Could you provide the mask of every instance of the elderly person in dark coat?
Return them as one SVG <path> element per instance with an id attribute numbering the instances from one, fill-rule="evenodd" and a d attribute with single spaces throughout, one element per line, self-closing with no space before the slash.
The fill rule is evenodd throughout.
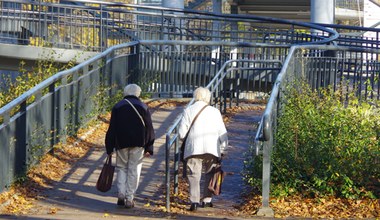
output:
<path id="1" fill-rule="evenodd" d="M 124 89 L 124 99 L 118 102 L 112 109 L 110 123 L 106 135 L 105 142 L 107 154 L 111 154 L 116 149 L 116 166 L 118 169 L 117 179 L 118 195 L 117 205 L 124 206 L 128 208 L 134 207 L 134 199 L 135 193 L 138 187 L 142 167 L 143 157 L 153 155 L 153 144 L 155 139 L 155 135 L 152 123 L 151 115 L 149 111 L 148 106 L 139 99 L 141 88 L 135 84 L 129 84 Z"/>

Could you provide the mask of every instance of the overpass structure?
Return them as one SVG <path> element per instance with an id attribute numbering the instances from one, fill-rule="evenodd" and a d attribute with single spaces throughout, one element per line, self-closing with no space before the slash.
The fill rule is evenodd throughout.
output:
<path id="1" fill-rule="evenodd" d="M 25 10 L 28 1 L 21 1 L 14 3 L 5 1 L 1 2 L 0 40 L 3 44 L 4 50 L 0 51 L 0 55 L 4 58 L 1 64 L 2 69 L 17 70 L 18 57 L 31 64 L 40 57 L 43 52 L 38 52 L 40 46 L 64 49 L 56 52 L 60 55 L 56 57 L 58 62 L 66 62 L 83 50 L 91 52 L 75 57 L 79 62 L 94 54 L 93 52 L 100 51 L 117 42 L 121 42 L 128 38 L 129 41 L 141 39 L 164 39 L 163 28 L 154 23 L 156 30 L 143 30 L 139 27 L 134 28 L 130 26 L 122 30 L 119 21 L 107 17 L 113 14 L 112 10 L 122 7 L 115 4 L 103 4 L 104 10 L 109 11 L 102 15 L 95 9 L 86 9 L 87 5 L 92 4 L 88 1 L 71 1 L 61 0 L 62 4 L 46 6 L 45 0 L 31 3 L 31 10 Z M 334 29 L 344 35 L 361 35 L 377 39 L 379 36 L 371 30 L 358 32 L 354 27 L 349 29 L 333 24 L 338 17 L 348 20 L 359 19 L 363 23 L 363 12 L 365 5 L 380 8 L 378 0 L 321 0 L 317 1 L 309 0 L 284 1 L 278 0 L 257 1 L 243 0 L 217 1 L 213 0 L 211 10 L 222 16 L 222 5 L 228 5 L 232 14 L 237 14 L 237 20 L 241 14 L 242 22 L 247 18 L 252 20 L 256 17 L 267 18 L 266 21 L 258 19 L 256 23 L 271 21 L 272 30 L 284 23 L 275 21 L 285 19 L 294 23 L 301 22 L 307 22 L 318 23 Z M 174 0 L 148 1 L 139 0 L 135 2 L 144 5 L 161 5 L 179 9 L 184 8 L 184 1 Z M 204 34 L 206 32 L 195 33 L 191 36 L 190 30 L 182 30 L 181 35 L 187 39 L 199 40 L 210 39 L 210 35 Z M 190 3 L 186 8 L 193 9 L 205 9 L 206 1 L 197 0 Z M 143 6 L 138 9 L 132 5 L 129 15 L 138 18 L 137 14 L 143 10 L 148 11 L 152 10 Z M 87 30 L 91 30 L 93 36 L 86 35 L 86 39 L 78 39 L 73 35 Z M 375 19 L 367 22 L 369 26 L 377 27 L 379 21 Z M 115 42 L 106 42 L 102 40 L 106 34 L 106 39 L 113 38 Z M 37 46 L 35 54 L 29 52 L 31 46 Z M 258 27 L 262 29 L 262 25 L 253 24 L 249 21 L 251 28 Z M 201 15 L 194 11 L 189 11 L 187 15 Z M 178 33 L 181 27 L 170 27 L 174 24 L 165 24 L 170 28 L 176 28 Z M 303 25 L 295 25 L 292 29 L 299 29 Z M 123 21 L 132 24 L 133 20 L 127 19 Z M 88 44 L 89 48 L 83 48 L 81 44 Z M 7 48 L 7 44 L 18 45 L 13 47 Z M 47 7 L 47 10 L 39 10 L 39 7 Z M 213 27 L 221 29 L 216 22 Z M 225 35 L 216 39 L 226 39 Z M 141 26 L 146 22 L 140 19 Z M 141 33 L 150 34 L 142 37 Z M 13 56 L 12 51 L 19 52 Z M 177 9 L 172 10 L 168 13 L 173 13 Z M 223 24 L 225 29 L 229 26 Z M 69 34 L 67 29 L 71 29 Z M 235 41 L 240 41 L 237 37 Z M 87 43 L 83 41 L 93 41 Z M 27 45 L 27 47 L 20 46 Z"/>
<path id="2" fill-rule="evenodd" d="M 86 12 L 80 16 L 71 15 L 75 11 L 83 13 L 82 7 L 90 4 L 85 1 L 66 1 L 62 0 L 61 3 L 69 5 L 65 7 L 52 6 L 47 10 L 38 10 L 38 6 L 45 7 L 45 1 L 38 1 L 32 4 L 31 11 L 20 8 L 29 1 L 14 3 L 5 1 L 1 2 L 0 40 L 3 44 L 4 50 L 0 51 L 0 55 L 3 59 L 1 64 L 2 70 L 18 70 L 20 58 L 27 63 L 26 67 L 31 67 L 34 61 L 41 57 L 43 53 L 52 53 L 40 51 L 39 46 L 44 45 L 53 48 L 61 48 L 64 50 L 58 50 L 59 58 L 56 56 L 58 62 L 66 62 L 75 57 L 78 63 L 92 55 L 100 49 L 91 49 L 90 54 L 84 53 L 76 58 L 79 52 L 73 36 L 64 36 L 66 40 L 59 36 L 67 35 L 63 29 L 71 27 L 74 32 L 83 31 L 83 28 L 79 30 L 79 26 L 87 25 L 92 30 L 96 24 L 85 21 Z M 366 37 L 377 38 L 376 34 L 364 31 L 358 32 L 353 29 L 347 30 L 333 25 L 341 20 L 354 21 L 358 25 L 376 28 L 379 24 L 380 20 L 373 11 L 380 8 L 380 2 L 376 0 L 307 0 L 284 1 L 280 0 L 248 0 L 210 1 L 196 0 L 185 5 L 183 0 L 136 0 L 136 4 L 145 5 L 164 6 L 170 8 L 198 10 L 210 10 L 218 14 L 225 12 L 221 8 L 229 8 L 229 13 L 240 15 L 250 15 L 276 19 L 284 19 L 297 22 L 310 22 L 324 24 L 338 31 L 348 35 L 362 35 Z M 133 38 L 137 31 L 127 27 L 128 34 L 120 32 L 116 35 L 128 35 L 129 40 L 138 39 L 159 39 L 159 36 L 140 36 Z M 100 14 L 95 15 L 93 10 L 86 11 L 92 19 L 102 25 Z M 53 25 L 62 26 L 62 30 L 49 31 Z M 35 54 L 29 52 L 31 46 L 37 46 Z M 62 17 L 71 17 L 73 24 L 67 25 L 69 21 Z M 200 33 L 195 39 L 204 40 Z M 117 8 L 116 4 L 112 6 L 105 4 L 105 7 L 109 7 Z M 104 49 L 110 43 L 102 42 Z M 18 45 L 7 48 L 7 44 Z M 363 12 L 371 13 L 370 18 Z M 73 12 L 70 7 L 77 7 Z M 60 24 L 53 24 L 60 19 Z M 14 55 L 11 51 L 19 52 Z M 17 20 L 8 20 L 15 17 Z M 54 17 L 54 13 L 60 14 Z M 21 45 L 28 45 L 26 48 Z"/>
<path id="3" fill-rule="evenodd" d="M 269 212 L 270 157 L 274 142 L 277 112 L 282 95 L 291 81 L 297 78 L 306 77 L 313 88 L 339 85 L 342 81 L 349 80 L 345 92 L 354 92 L 363 99 L 380 99 L 379 66 L 380 30 L 375 28 L 367 28 L 328 24 L 321 25 L 312 23 L 249 15 L 218 14 L 189 10 L 96 1 L 68 0 L 63 3 L 38 2 L 26 0 L 8 0 L 0 2 L 0 37 L 2 56 L 8 57 L 3 48 L 16 45 L 26 49 L 37 47 L 59 48 L 65 51 L 84 51 L 97 54 L 71 69 L 59 72 L 4 106 L 0 108 L 0 175 L 0 190 L 3 190 L 32 165 L 38 162 L 38 157 L 51 150 L 53 145 L 75 133 L 97 114 L 107 109 L 108 98 L 117 95 L 117 91 L 127 83 L 138 83 L 151 97 L 181 97 L 192 92 L 198 86 L 208 87 L 213 93 L 212 104 L 224 112 L 227 106 L 246 98 L 245 94 L 256 92 L 271 93 L 268 105 L 262 119 L 255 143 L 256 153 L 264 156 L 263 171 L 263 213 Z M 166 177 L 167 193 L 170 193 L 170 180 L 178 180 L 178 118 L 167 132 L 166 155 Z M 170 159 L 174 160 L 175 178 L 170 176 L 172 165 Z M 364 37 L 361 33 L 371 33 L 373 37 Z M 171 201 L 167 201 L 167 211 Z M 356 35 L 348 34 L 353 32 L 360 33 Z"/>

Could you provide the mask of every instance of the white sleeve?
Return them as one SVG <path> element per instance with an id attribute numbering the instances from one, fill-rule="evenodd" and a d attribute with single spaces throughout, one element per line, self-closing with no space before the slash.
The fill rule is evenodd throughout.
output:
<path id="1" fill-rule="evenodd" d="M 187 109 L 185 109 L 182 114 L 181 120 L 179 124 L 179 135 L 180 139 L 183 139 L 188 131 L 190 125 L 189 122 L 189 116 L 186 110 Z"/>
<path id="2" fill-rule="evenodd" d="M 228 136 L 227 132 L 222 116 L 219 111 L 219 117 L 218 121 L 219 121 L 218 125 L 219 131 L 218 130 L 219 138 L 219 142 L 220 152 L 223 153 L 225 149 L 228 145 Z"/>

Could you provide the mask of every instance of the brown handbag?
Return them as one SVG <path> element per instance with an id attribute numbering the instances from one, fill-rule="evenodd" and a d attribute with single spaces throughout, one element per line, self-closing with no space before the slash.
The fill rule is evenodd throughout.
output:
<path id="1" fill-rule="evenodd" d="M 116 167 L 112 165 L 112 154 L 109 154 L 99 176 L 98 180 L 96 184 L 96 189 L 102 192 L 106 192 L 110 190 L 112 185 L 113 177 L 115 168 Z"/>
<path id="2" fill-rule="evenodd" d="M 214 167 L 213 167 L 211 172 L 213 175 L 210 180 L 208 187 L 209 191 L 212 192 L 213 195 L 220 195 L 222 191 L 222 184 L 226 175 L 227 174 L 223 171 L 220 163 L 219 163 Z"/>

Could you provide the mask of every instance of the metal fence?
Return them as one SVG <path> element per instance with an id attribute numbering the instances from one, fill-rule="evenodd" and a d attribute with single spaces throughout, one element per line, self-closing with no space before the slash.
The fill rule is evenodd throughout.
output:
<path id="1" fill-rule="evenodd" d="M 206 42 L 140 41 L 111 47 L 102 53 L 88 60 L 69 70 L 60 72 L 49 78 L 0 109 L 0 150 L 1 176 L 0 189 L 2 190 L 14 181 L 17 176 L 24 175 L 28 167 L 37 162 L 39 157 L 52 149 L 53 145 L 64 140 L 68 135 L 75 134 L 78 129 L 98 114 L 106 109 L 108 99 L 116 94 L 127 83 L 133 82 L 140 84 L 144 91 L 155 97 L 181 97 L 185 96 L 198 86 L 205 86 L 215 77 L 226 61 L 234 57 L 247 60 L 259 60 L 263 58 L 279 60 L 284 60 L 288 50 L 286 46 L 260 45 L 251 45 L 235 43 Z M 230 95 L 239 98 L 250 91 L 270 90 L 278 70 L 278 66 L 270 62 L 235 62 L 235 67 L 240 68 L 240 72 L 233 72 L 223 79 L 225 86 L 222 91 L 228 91 Z M 194 46 L 200 50 L 197 52 L 187 51 Z M 214 94 L 216 98 L 220 96 L 219 92 Z M 179 50 L 169 49 L 179 46 Z M 236 83 L 236 78 L 240 78 L 240 83 Z M 253 56 L 253 52 L 261 55 Z M 213 51 L 213 47 L 220 50 Z"/>
<path id="2" fill-rule="evenodd" d="M 380 50 L 375 50 L 355 48 L 327 46 L 295 46 L 290 49 L 289 55 L 286 60 L 273 88 L 255 138 L 256 155 L 263 154 L 262 203 L 263 209 L 269 209 L 269 202 L 271 163 L 271 153 L 275 144 L 275 135 L 277 124 L 277 118 L 280 112 L 280 104 L 288 87 L 294 86 L 291 83 L 302 78 L 306 79 L 313 89 L 330 86 L 334 90 L 343 88 L 339 86 L 344 81 L 343 94 L 355 92 L 360 99 L 380 99 Z"/>
<path id="3" fill-rule="evenodd" d="M 271 91 L 271 96 L 261 122 L 256 140 L 257 153 L 263 153 L 263 207 L 269 207 L 270 155 L 274 142 L 273 135 L 275 131 L 278 105 L 283 90 L 289 82 L 301 74 L 306 74 L 313 88 L 339 83 L 343 78 L 349 78 L 347 92 L 354 89 L 361 98 L 372 98 L 379 99 L 379 51 L 379 29 L 361 29 L 357 31 L 375 33 L 374 37 L 353 36 L 344 34 L 340 36 L 328 26 L 323 27 L 319 25 L 245 15 L 216 15 L 191 11 L 93 1 L 65 1 L 72 4 L 59 4 L 40 1 L 10 0 L 0 2 L 0 42 L 79 49 L 104 52 L 73 68 L 56 74 L 0 109 L 0 177 L 0 191 L 7 187 L 44 153 L 50 150 L 53 145 L 73 133 L 105 107 L 107 100 L 101 98 L 115 95 L 119 89 L 128 82 L 139 83 L 145 91 L 155 97 L 181 97 L 189 95 L 197 86 L 206 86 L 213 91 L 213 104 L 223 112 L 228 104 L 237 103 L 250 91 Z M 178 175 L 178 148 L 177 119 L 167 133 L 167 167 L 170 163 L 170 157 L 174 156 L 174 168 Z M 295 47 L 289 52 L 290 45 L 334 43 L 338 45 L 349 45 L 353 47 L 313 46 Z M 339 28 L 349 31 L 356 28 L 339 26 Z M 143 39 L 160 39 L 163 41 L 144 41 Z M 285 64 L 278 76 L 280 63 Z M 142 41 L 117 45 L 138 39 Z M 170 177 L 167 176 L 167 187 L 170 187 Z M 179 183 L 174 176 L 174 186 Z M 364 50 L 359 48 L 372 48 L 372 50 Z M 368 81 L 372 87 L 369 91 Z"/>
<path id="4" fill-rule="evenodd" d="M 232 108 L 232 105 L 239 105 L 239 92 L 241 88 L 239 84 L 239 80 L 247 80 L 246 75 L 253 75 L 247 79 L 257 82 L 266 81 L 270 78 L 276 78 L 280 70 L 281 70 L 282 62 L 278 60 L 232 60 L 225 61 L 224 63 L 218 72 L 209 82 L 205 87 L 209 89 L 212 95 L 210 105 L 219 108 L 222 113 L 226 113 L 227 106 Z M 170 213 L 170 196 L 172 186 L 173 188 L 174 193 L 178 193 L 178 184 L 180 160 L 179 138 L 178 131 L 182 115 L 179 115 L 166 133 L 166 210 Z M 264 92 L 269 91 L 273 84 L 271 83 L 261 87 L 255 91 Z M 184 162 L 183 167 L 183 172 L 186 173 L 186 166 Z M 186 105 L 189 106 L 194 102 L 194 98 Z M 171 178 L 170 173 L 171 168 L 174 174 Z"/>
<path id="5" fill-rule="evenodd" d="M 254 60 L 285 60 L 289 47 L 284 45 L 256 44 L 226 42 L 194 41 L 149 41 L 149 43 L 144 41 L 144 46 L 140 47 L 139 56 L 139 69 L 135 71 L 132 75 L 139 79 L 138 83 L 142 86 L 143 89 L 155 97 L 182 97 L 186 96 L 199 86 L 205 87 L 216 75 L 226 61 L 235 59 Z M 252 70 L 242 73 L 238 92 L 240 97 L 244 97 L 248 91 L 264 91 L 268 92 L 273 84 L 276 76 L 269 68 L 268 64 L 261 63 L 252 64 L 246 63 L 236 63 L 237 67 L 245 68 L 252 68 Z"/>
<path id="6" fill-rule="evenodd" d="M 364 1 L 362 0 L 335 0 L 335 7 L 340 8 L 354 10 L 359 11 L 363 11 L 364 5 Z"/>
<path id="7" fill-rule="evenodd" d="M 380 28 L 369 27 L 349 26 L 345 25 L 329 24 L 318 24 L 327 28 L 331 28 L 335 30 L 339 33 L 339 37 L 332 42 L 331 43 L 332 45 L 345 46 L 355 47 L 359 48 L 378 49 L 380 48 Z M 380 25 L 380 23 L 377 24 Z"/>
<path id="8" fill-rule="evenodd" d="M 111 46 L 136 40 L 175 40 L 220 41 L 281 44 L 285 45 L 305 43 L 324 43 L 329 42 L 337 38 L 338 34 L 333 30 L 314 24 L 248 15 L 215 15 L 211 13 L 149 6 L 141 6 L 118 3 L 96 1 L 68 0 L 63 4 L 42 1 L 20 0 L 5 0 L 0 2 L 0 42 L 27 45 L 48 46 L 60 48 L 81 49 L 91 51 L 102 51 Z"/>
<path id="9" fill-rule="evenodd" d="M 337 45 L 374 48 L 379 47 L 380 37 L 380 32 L 378 28 L 370 28 L 328 24 L 314 24 L 248 15 L 225 14 L 217 15 L 212 13 L 156 7 L 97 1 L 69 0 L 62 4 L 45 1 L 17 0 L 0 1 L 0 42 L 25 45 L 44 46 L 61 48 L 80 49 L 90 51 L 102 51 L 111 46 L 136 40 L 169 40 L 222 41 L 279 44 L 285 45 L 306 44 L 324 44 L 335 40 Z"/>
<path id="10" fill-rule="evenodd" d="M 125 85 L 128 79 L 128 70 L 134 67 L 130 64 L 136 63 L 136 57 L 139 46 L 137 42 L 115 46 L 71 69 L 60 72 L 42 82 L 0 109 L 0 192 L 6 188 L 19 177 L 24 175 L 29 167 L 37 162 L 41 156 L 51 150 L 54 144 L 65 141 L 68 135 L 73 135 L 84 125 L 106 107 L 107 99 L 112 96 Z"/>

